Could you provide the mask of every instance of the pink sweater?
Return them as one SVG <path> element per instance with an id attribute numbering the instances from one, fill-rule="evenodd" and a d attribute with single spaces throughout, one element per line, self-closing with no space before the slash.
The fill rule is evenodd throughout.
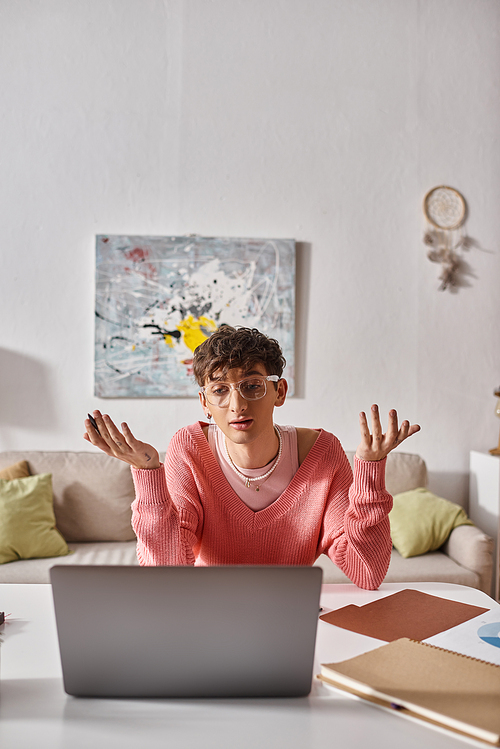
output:
<path id="1" fill-rule="evenodd" d="M 256 512 L 247 507 L 229 485 L 206 440 L 200 421 L 177 432 L 171 440 L 163 466 L 155 470 L 132 470 L 137 497 L 132 505 L 132 523 L 138 539 L 137 550 L 139 563 L 143 565 L 311 565 L 324 552 L 359 587 L 374 589 L 384 580 L 390 560 L 391 542 L 388 514 L 392 507 L 392 498 L 385 488 L 385 461 L 376 462 L 354 461 L 354 478 L 347 458 L 337 438 L 323 430 L 284 493 L 266 509 Z"/>

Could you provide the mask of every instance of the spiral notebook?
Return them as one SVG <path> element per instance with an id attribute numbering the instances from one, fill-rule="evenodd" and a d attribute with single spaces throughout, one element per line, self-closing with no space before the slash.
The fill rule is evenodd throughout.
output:
<path id="1" fill-rule="evenodd" d="M 500 666 L 407 638 L 401 638 L 361 655 L 342 662 L 323 664 L 318 678 L 340 690 L 346 691 L 397 714 L 420 719 L 465 735 L 480 739 L 496 746 L 500 745 Z"/>

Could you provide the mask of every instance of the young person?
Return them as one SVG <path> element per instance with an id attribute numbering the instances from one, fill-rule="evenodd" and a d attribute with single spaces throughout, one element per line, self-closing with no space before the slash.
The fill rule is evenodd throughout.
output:
<path id="1" fill-rule="evenodd" d="M 98 432 L 87 419 L 85 438 L 101 450 L 130 464 L 136 492 L 132 522 L 138 539 L 137 554 L 141 565 L 218 565 L 241 564 L 311 565 L 324 552 L 358 586 L 375 590 L 385 578 L 390 559 L 391 543 L 388 515 L 393 501 L 384 485 L 386 454 L 420 428 L 405 421 L 399 427 L 396 410 L 390 412 L 387 432 L 383 434 L 377 406 L 371 406 L 371 434 L 365 413 L 360 414 L 361 441 L 354 459 L 354 473 L 337 438 L 325 430 L 275 425 L 274 410 L 285 403 L 288 383 L 282 377 L 285 362 L 278 342 L 253 329 L 222 326 L 195 350 L 193 366 L 199 389 L 200 402 L 207 420 L 181 429 L 172 437 L 163 466 L 156 448 L 135 438 L 126 422 L 118 429 L 109 416 L 93 411 Z"/>

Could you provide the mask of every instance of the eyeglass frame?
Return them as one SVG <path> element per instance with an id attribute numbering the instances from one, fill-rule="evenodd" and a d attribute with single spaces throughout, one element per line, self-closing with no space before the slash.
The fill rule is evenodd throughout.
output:
<path id="1" fill-rule="evenodd" d="M 216 383 L 215 381 L 209 384 L 220 384 L 228 386 L 230 388 L 228 397 L 227 404 L 223 405 L 218 405 L 220 404 L 210 402 L 206 393 L 206 388 L 204 385 L 199 391 L 210 405 L 221 408 L 225 408 L 229 407 L 232 390 L 237 390 L 240 395 L 245 401 L 250 402 L 262 399 L 267 393 L 267 383 L 268 381 L 276 383 L 283 379 L 277 375 L 270 375 L 266 376 L 258 374 L 255 375 L 249 375 L 241 380 L 234 384 L 225 382 Z M 241 391 L 239 386 L 244 382 L 253 379 L 262 379 L 264 382 L 265 389 L 263 394 L 257 398 L 249 399 L 245 397 Z"/>

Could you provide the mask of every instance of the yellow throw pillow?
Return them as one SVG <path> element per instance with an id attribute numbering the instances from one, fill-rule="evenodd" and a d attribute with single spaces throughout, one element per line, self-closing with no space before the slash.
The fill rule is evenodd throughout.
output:
<path id="1" fill-rule="evenodd" d="M 425 488 L 418 488 L 413 490 L 395 495 L 393 508 L 389 515 L 391 533 L 393 545 L 401 555 L 406 558 L 423 554 L 427 552 L 436 550 L 444 544 L 455 527 L 466 524 L 473 525 L 462 507 L 454 503 L 433 494 Z"/>
<path id="2" fill-rule="evenodd" d="M 68 554 L 69 550 L 65 540 L 55 527 L 55 519 L 53 507 L 52 482 L 52 474 L 41 474 L 12 480 L 0 479 L 0 564 L 21 559 L 62 556 Z"/>
<path id="3" fill-rule="evenodd" d="M 22 460 L 16 463 L 1 470 L 0 471 L 0 479 L 14 479 L 19 478 L 26 477 L 30 476 L 30 472 L 29 467 L 27 461 Z"/>

